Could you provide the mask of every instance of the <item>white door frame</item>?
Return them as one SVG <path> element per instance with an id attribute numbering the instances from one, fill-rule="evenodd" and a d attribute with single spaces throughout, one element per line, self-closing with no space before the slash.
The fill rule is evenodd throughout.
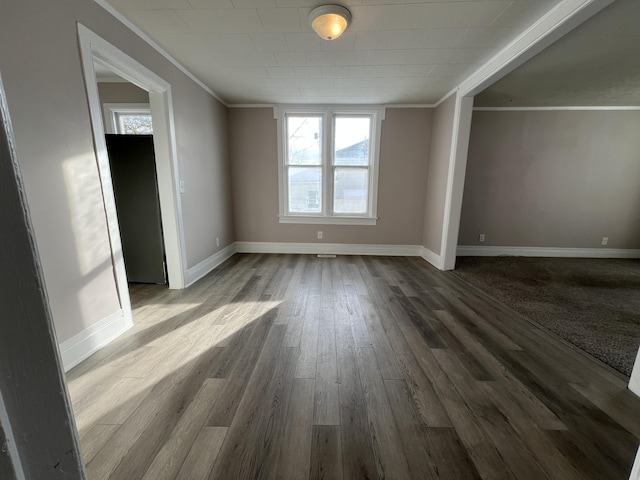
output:
<path id="1" fill-rule="evenodd" d="M 131 316 L 131 310 L 117 215 L 109 162 L 107 154 L 102 110 L 98 93 L 94 62 L 102 64 L 124 79 L 149 92 L 149 98 L 153 121 L 154 132 L 153 136 L 162 224 L 169 287 L 175 289 L 185 288 L 185 284 L 187 263 L 181 202 L 179 187 L 179 173 L 173 116 L 171 85 L 153 72 L 81 24 L 78 24 L 78 30 L 84 75 L 90 111 L 95 146 L 114 264 L 117 285 L 125 315 Z"/>
<path id="2" fill-rule="evenodd" d="M 536 22 L 464 81 L 456 90 L 456 99 L 450 155 L 441 244 L 441 264 L 443 270 L 453 270 L 455 266 L 463 194 L 474 97 L 476 95 L 518 67 L 582 23 L 613 2 L 615 0 L 564 0 Z"/>

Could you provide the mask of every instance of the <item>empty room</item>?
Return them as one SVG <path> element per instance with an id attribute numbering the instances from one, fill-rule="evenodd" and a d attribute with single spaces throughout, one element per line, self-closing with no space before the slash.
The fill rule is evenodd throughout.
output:
<path id="1" fill-rule="evenodd" d="M 259 479 L 640 479 L 640 9 L 637 0 L 344 1 L 333 4 L 310 0 L 27 0 L 0 5 L 0 208 L 3 224 L 0 299 L 0 478 L 10 480 Z"/>

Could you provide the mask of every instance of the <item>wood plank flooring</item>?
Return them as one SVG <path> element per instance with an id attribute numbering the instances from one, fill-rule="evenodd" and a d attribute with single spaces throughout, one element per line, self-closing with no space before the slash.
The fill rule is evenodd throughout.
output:
<path id="1" fill-rule="evenodd" d="M 625 381 L 450 274 L 436 271 L 420 258 L 341 256 L 331 259 L 302 255 L 236 255 L 191 288 L 176 292 L 157 286 L 131 286 L 135 325 L 132 329 L 67 374 L 89 480 L 182 479 L 559 479 L 628 479 L 640 436 L 640 399 L 627 390 Z"/>

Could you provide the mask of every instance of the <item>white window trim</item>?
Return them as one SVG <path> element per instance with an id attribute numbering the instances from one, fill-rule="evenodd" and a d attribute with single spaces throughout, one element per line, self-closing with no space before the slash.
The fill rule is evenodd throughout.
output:
<path id="1" fill-rule="evenodd" d="M 110 134 L 118 134 L 118 127 L 116 118 L 117 114 L 134 114 L 151 115 L 151 108 L 149 103 L 103 103 L 103 116 L 105 133 Z"/>
<path id="2" fill-rule="evenodd" d="M 377 212 L 379 161 L 381 129 L 385 114 L 385 107 L 375 105 L 366 106 L 354 105 L 279 105 L 274 107 L 274 118 L 277 122 L 279 213 L 279 222 L 293 224 L 373 225 L 377 225 Z M 323 134 L 323 161 L 322 165 L 323 175 L 323 213 L 315 214 L 292 214 L 287 211 L 287 170 L 285 166 L 286 138 L 286 132 L 285 119 L 287 114 L 306 114 L 323 116 L 323 132 L 333 132 L 333 121 L 334 115 L 373 115 L 373 126 L 371 134 L 371 144 L 373 149 L 369 169 L 369 198 L 368 213 L 364 215 L 345 214 L 333 214 L 329 208 L 329 196 L 332 195 L 333 181 L 329 181 L 332 166 L 327 163 L 327 152 L 331 152 L 333 147 L 333 135 Z"/>

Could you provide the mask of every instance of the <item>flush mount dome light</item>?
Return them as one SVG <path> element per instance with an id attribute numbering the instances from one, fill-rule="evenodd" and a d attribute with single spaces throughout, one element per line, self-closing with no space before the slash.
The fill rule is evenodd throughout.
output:
<path id="1" fill-rule="evenodd" d="M 338 5 L 323 5 L 312 10 L 309 15 L 309 23 L 313 30 L 322 38 L 326 40 L 333 40 L 341 36 L 351 21 L 351 13 L 345 8 Z"/>

